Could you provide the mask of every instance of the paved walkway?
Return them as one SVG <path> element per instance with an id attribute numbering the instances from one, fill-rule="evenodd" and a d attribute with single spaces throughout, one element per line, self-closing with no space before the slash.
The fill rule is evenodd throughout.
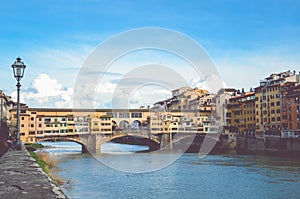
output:
<path id="1" fill-rule="evenodd" d="M 19 198 L 26 199 L 43 198 L 47 199 L 58 198 L 67 198 L 63 193 L 59 187 L 45 174 L 36 162 L 24 148 L 23 150 L 19 151 L 14 151 L 10 150 L 0 158 L 0 198 L 3 199 L 7 198 L 12 199 Z"/>

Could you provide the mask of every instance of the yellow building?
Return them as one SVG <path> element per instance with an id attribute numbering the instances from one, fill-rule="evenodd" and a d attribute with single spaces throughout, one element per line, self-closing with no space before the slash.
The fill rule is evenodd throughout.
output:
<path id="1" fill-rule="evenodd" d="M 176 110 L 178 111 L 157 112 L 151 113 L 151 132 L 152 134 L 161 133 L 168 133 L 166 132 L 175 133 L 181 132 L 192 133 L 209 133 L 210 131 L 211 115 L 211 110 L 199 111 L 180 111 Z"/>
<path id="2" fill-rule="evenodd" d="M 233 97 L 229 99 L 228 110 L 228 111 L 230 118 L 230 126 L 236 128 L 238 134 L 239 133 L 250 135 L 255 135 L 255 126 L 256 122 L 255 113 L 255 93 L 253 92 L 247 92 Z"/>
<path id="3" fill-rule="evenodd" d="M 296 71 L 290 72 L 292 71 L 287 71 L 281 73 L 273 74 L 261 81 L 259 87 L 255 88 L 255 96 L 256 102 L 255 100 L 256 116 L 256 134 L 257 138 L 263 138 L 273 136 L 271 137 L 281 137 L 281 110 L 282 102 L 281 87 L 290 82 L 295 82 L 293 83 L 299 82 L 299 75 L 294 72 Z"/>
<path id="4" fill-rule="evenodd" d="M 48 108 L 29 108 L 22 105 L 20 115 L 20 138 L 23 143 L 32 143 L 36 142 L 36 137 L 43 137 L 49 135 L 79 134 L 97 133 L 110 134 L 115 130 L 121 131 L 124 130 L 140 130 L 145 127 L 141 124 L 145 124 L 149 115 L 149 109 L 114 110 L 114 111 L 107 109 L 85 110 L 80 110 Z M 12 108 L 11 113 L 12 117 L 10 119 L 12 124 L 16 124 L 16 110 Z"/>

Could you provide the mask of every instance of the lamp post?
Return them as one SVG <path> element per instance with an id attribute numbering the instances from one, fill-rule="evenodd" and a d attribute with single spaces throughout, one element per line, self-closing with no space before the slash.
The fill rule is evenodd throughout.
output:
<path id="1" fill-rule="evenodd" d="M 20 81 L 23 77 L 26 66 L 21 60 L 22 59 L 18 57 L 12 66 L 14 75 L 15 79 L 16 77 L 17 83 L 17 118 L 17 128 L 16 143 L 18 148 L 21 147 L 20 136 L 20 88 L 21 86 Z"/>

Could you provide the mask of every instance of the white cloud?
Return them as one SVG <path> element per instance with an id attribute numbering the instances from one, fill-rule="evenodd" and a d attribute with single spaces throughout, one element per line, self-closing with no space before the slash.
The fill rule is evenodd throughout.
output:
<path id="1" fill-rule="evenodd" d="M 148 85 L 138 88 L 130 93 L 119 93 L 114 90 L 117 88 L 117 83 L 107 82 L 99 82 L 94 91 L 90 89 L 95 87 L 91 85 L 83 85 L 84 87 L 80 88 L 82 94 L 78 100 L 82 102 L 81 106 L 75 108 L 138 108 L 141 106 L 152 106 L 156 102 L 171 97 L 171 93 L 168 89 L 160 87 L 161 86 Z M 31 107 L 44 107 L 67 108 L 73 108 L 73 88 L 64 87 L 59 81 L 44 73 L 38 75 L 32 82 L 29 88 L 23 88 L 21 94 L 21 102 L 25 103 Z M 190 85 L 193 87 L 197 87 L 207 89 L 206 81 L 211 81 L 212 77 L 207 77 L 204 81 L 199 78 L 192 79 Z M 119 98 L 126 103 L 124 107 L 113 107 L 112 100 Z M 11 95 L 16 102 L 16 90 Z"/>
<path id="2" fill-rule="evenodd" d="M 49 75 L 45 74 L 39 74 L 33 81 L 29 89 L 23 89 L 21 93 L 21 97 L 20 101 L 27 104 L 31 107 L 72 107 L 72 101 L 73 89 L 71 88 L 66 88 L 55 79 L 51 78 Z M 13 98 L 16 102 L 17 95 L 16 91 L 15 91 L 11 94 Z"/>
<path id="3" fill-rule="evenodd" d="M 192 88 L 194 88 L 196 87 L 200 89 L 204 89 L 209 91 L 213 93 L 217 93 L 218 90 L 223 87 L 226 88 L 227 86 L 227 84 L 216 75 L 212 74 L 212 75 L 205 77 L 204 79 L 199 77 L 192 78 L 189 84 Z"/>

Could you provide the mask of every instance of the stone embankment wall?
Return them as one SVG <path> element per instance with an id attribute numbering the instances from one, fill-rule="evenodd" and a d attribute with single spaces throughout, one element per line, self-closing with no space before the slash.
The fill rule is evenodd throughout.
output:
<path id="1" fill-rule="evenodd" d="M 300 139 L 291 138 L 287 138 L 271 137 L 263 139 L 258 139 L 254 137 L 247 137 L 241 136 L 237 138 L 237 152 L 242 153 L 252 154 L 265 153 L 281 153 L 300 154 Z"/>

